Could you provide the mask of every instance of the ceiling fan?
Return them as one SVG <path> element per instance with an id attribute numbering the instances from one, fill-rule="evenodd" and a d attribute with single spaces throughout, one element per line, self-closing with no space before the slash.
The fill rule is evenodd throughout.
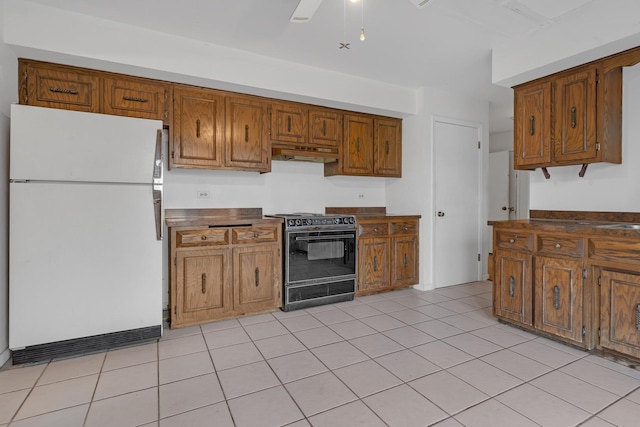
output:
<path id="1" fill-rule="evenodd" d="M 311 19 L 323 0 L 299 0 L 298 6 L 296 8 L 290 18 L 290 21 L 300 23 L 309 21 Z M 419 8 L 423 7 L 431 0 L 408 0 L 412 3 Z"/>

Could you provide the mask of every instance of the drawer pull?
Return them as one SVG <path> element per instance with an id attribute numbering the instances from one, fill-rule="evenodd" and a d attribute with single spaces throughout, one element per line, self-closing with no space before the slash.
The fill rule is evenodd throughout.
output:
<path id="1" fill-rule="evenodd" d="M 249 125 L 245 125 L 245 143 L 248 143 L 249 141 Z"/>
<path id="2" fill-rule="evenodd" d="M 404 268 L 407 268 L 408 266 L 408 258 L 407 253 L 404 253 L 403 260 Z"/>
<path id="3" fill-rule="evenodd" d="M 201 278 L 201 290 L 202 294 L 205 294 L 206 292 L 206 273 L 202 273 Z"/>
<path id="4" fill-rule="evenodd" d="M 513 275 L 509 277 L 509 293 L 510 297 L 514 297 L 515 295 L 515 279 Z"/>
<path id="5" fill-rule="evenodd" d="M 200 133 L 201 135 L 200 128 L 200 119 L 197 119 L 196 122 L 196 137 L 199 138 L 200 138 Z"/>
<path id="6" fill-rule="evenodd" d="M 56 93 L 60 93 L 74 95 L 78 95 L 79 93 L 78 91 L 69 89 L 61 88 L 51 87 L 48 89 L 52 92 Z"/>
<path id="7" fill-rule="evenodd" d="M 514 242 L 515 244 L 515 239 L 509 239 L 509 243 L 513 244 Z"/>
<path id="8" fill-rule="evenodd" d="M 530 126 L 529 133 L 532 137 L 535 133 L 535 116 L 531 115 L 533 116 L 530 116 Z"/>
<path id="9" fill-rule="evenodd" d="M 558 285 L 555 285 L 553 289 L 553 304 L 555 309 L 558 310 L 560 309 L 560 290 Z"/>
<path id="10" fill-rule="evenodd" d="M 556 243 L 555 246 L 556 249 L 560 249 L 561 248 L 561 244 L 560 243 Z"/>
<path id="11" fill-rule="evenodd" d="M 373 268 L 374 272 L 377 272 L 378 268 L 377 256 L 374 256 L 373 261 Z"/>
<path id="12" fill-rule="evenodd" d="M 255 270 L 255 286 L 258 287 L 259 287 L 259 278 L 260 272 L 259 267 L 256 267 Z"/>
<path id="13" fill-rule="evenodd" d="M 143 103 L 149 102 L 149 100 L 144 98 L 135 97 L 127 96 L 123 96 L 123 100 L 130 101 L 138 102 Z"/>
<path id="14" fill-rule="evenodd" d="M 407 232 L 409 229 L 407 226 L 404 226 L 403 229 L 403 231 Z"/>
<path id="15" fill-rule="evenodd" d="M 201 236 L 201 240 L 203 240 L 203 241 L 207 240 L 207 236 L 203 235 Z"/>
<path id="16" fill-rule="evenodd" d="M 640 304 L 637 304 L 636 307 L 636 328 L 639 332 L 640 330 Z"/>

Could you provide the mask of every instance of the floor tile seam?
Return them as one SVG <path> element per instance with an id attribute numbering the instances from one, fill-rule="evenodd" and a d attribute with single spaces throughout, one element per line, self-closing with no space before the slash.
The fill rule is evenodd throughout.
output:
<path id="1" fill-rule="evenodd" d="M 474 406 L 478 405 L 493 399 L 493 398 L 482 391 L 460 379 L 462 381 L 469 386 L 483 394 L 486 398 L 481 401 L 474 404 L 468 407 L 466 407 L 454 413 L 450 413 L 445 409 L 434 402 L 416 388 L 409 383 L 417 380 L 436 373 L 438 372 L 434 372 L 423 377 L 416 379 L 410 381 L 405 384 L 425 398 L 434 405 L 440 409 L 447 414 L 448 414 L 448 418 L 453 418 L 454 416 L 459 414 Z M 435 423 L 441 422 L 442 420 Z"/>
<path id="2" fill-rule="evenodd" d="M 206 348 L 205 350 L 200 350 L 192 352 L 177 355 L 160 359 L 159 358 L 156 362 L 160 367 L 161 362 L 173 360 L 182 357 L 191 356 L 196 354 L 208 352 L 214 349 L 210 349 Z M 116 369 L 112 370 L 104 371 L 101 372 L 112 372 L 116 370 L 123 369 L 135 366 L 138 366 L 149 363 L 154 363 L 152 362 L 146 362 L 138 364 L 129 366 Z"/>
<path id="3" fill-rule="evenodd" d="M 377 412 L 372 409 L 365 401 L 364 403 L 364 398 L 367 398 L 381 392 L 389 390 L 394 387 L 389 388 L 381 391 L 364 397 L 362 398 L 357 396 L 357 400 L 347 402 L 337 406 L 320 412 L 307 417 L 306 419 L 319 415 L 329 412 L 342 407 L 359 401 L 377 417 L 386 427 L 390 425 L 384 421 Z M 312 425 L 310 421 L 307 422 Z"/>
<path id="4" fill-rule="evenodd" d="M 156 346 L 157 370 L 157 383 L 158 385 L 156 389 L 156 395 L 157 405 L 156 418 L 158 421 L 158 427 L 161 414 L 160 413 L 161 409 L 160 392 L 160 348 L 159 341 Z M 199 324 L 199 328 L 202 336 L 202 330 Z M 87 420 L 85 417 L 85 423 L 83 426 L 86 424 Z M 206 339 L 205 341 L 205 347 L 206 345 Z M 204 335 L 203 338 L 204 340 Z"/>
<path id="5" fill-rule="evenodd" d="M 88 403 L 87 411 L 86 412 L 83 421 L 83 425 L 86 425 L 88 418 L 90 412 L 93 405 L 94 400 L 100 380 L 102 374 L 102 370 L 106 361 L 106 354 L 108 353 L 105 353 L 98 374 L 90 399 Z"/>
<path id="6" fill-rule="evenodd" d="M 610 371 L 618 373 L 635 380 L 640 383 L 640 377 L 637 378 L 631 375 L 627 374 L 621 370 L 617 370 L 590 360 L 586 360 L 590 356 L 598 357 L 597 358 L 604 361 L 609 360 L 597 354 L 592 354 L 588 353 L 585 357 L 578 359 L 584 361 L 596 366 L 610 370 Z M 635 372 L 640 372 L 639 370 L 626 366 L 626 368 Z M 626 365 L 620 364 L 617 365 L 621 367 Z"/>
<path id="7" fill-rule="evenodd" d="M 45 367 L 40 373 L 30 388 L 27 394 L 21 403 L 15 411 L 7 424 L 10 425 L 15 419 L 17 415 L 24 406 L 27 401 L 34 391 L 37 383 L 39 382 L 47 368 L 51 362 L 49 361 Z M 19 390 L 14 391 L 19 391 L 27 389 L 26 388 Z"/>
<path id="8" fill-rule="evenodd" d="M 473 360 L 480 360 L 480 358 L 478 358 L 463 351 L 456 348 L 456 350 L 460 351 L 472 358 L 458 363 L 456 363 L 447 367 L 443 367 L 432 361 L 428 359 L 424 356 L 414 351 L 414 349 L 419 346 L 414 346 L 416 347 L 408 348 L 408 349 L 429 362 L 439 367 L 443 370 L 447 370 L 452 368 L 469 362 Z M 451 345 L 443 341 L 439 339 L 436 340 L 436 341 L 432 341 L 423 345 L 431 344 L 436 342 L 441 341 L 445 344 L 451 346 Z"/>
<path id="9" fill-rule="evenodd" d="M 460 412 L 454 416 L 452 417 L 459 423 L 464 425 L 461 420 L 455 417 L 459 416 L 466 411 L 490 400 L 494 400 L 495 401 L 499 404 L 509 409 L 519 415 L 523 417 L 535 425 L 540 427 L 544 427 L 546 426 L 540 424 L 529 417 L 519 412 L 507 405 L 506 405 L 495 398 L 496 397 L 502 394 L 502 393 L 499 394 L 485 401 L 475 405 L 473 405 L 465 410 Z M 508 389 L 504 392 L 509 391 Z"/>
<path id="10" fill-rule="evenodd" d="M 594 418 L 603 412 L 621 401 L 626 399 L 633 403 L 639 404 L 628 399 L 628 396 L 632 394 L 639 389 L 640 389 L 640 385 L 634 389 L 630 391 L 626 394 L 623 396 L 621 396 L 613 402 L 603 408 L 594 414 L 593 413 Z M 616 393 L 611 393 L 614 394 Z"/>
<path id="11" fill-rule="evenodd" d="M 509 374 L 509 375 L 518 380 L 519 384 L 511 386 L 504 390 L 494 395 L 490 395 L 486 392 L 471 384 L 467 381 L 449 370 L 452 368 L 447 368 L 446 371 L 460 380 L 464 382 L 470 386 L 480 391 L 484 394 L 489 396 L 490 398 L 494 398 L 501 395 L 522 385 L 528 383 L 528 382 L 520 379 Z M 482 362 L 485 363 L 487 362 Z M 489 365 L 492 366 L 494 365 Z"/>
<path id="12" fill-rule="evenodd" d="M 162 343 L 163 342 L 167 342 L 182 338 L 185 338 L 197 335 L 202 334 L 202 333 L 201 329 L 199 332 L 190 333 L 190 334 L 174 336 L 168 337 L 164 336 L 158 339 L 158 344 Z M 180 329 L 179 327 L 178 330 Z"/>
<path id="13" fill-rule="evenodd" d="M 564 374 L 568 375 L 576 379 L 580 380 L 600 389 L 615 395 L 618 396 L 622 396 L 616 392 L 607 389 L 597 384 L 591 382 L 572 374 L 568 372 L 562 371 L 562 369 L 572 364 L 581 360 L 579 359 L 566 364 L 559 367 L 555 370 L 558 370 Z M 626 376 L 629 378 L 636 381 L 636 382 L 640 383 L 640 381 L 632 377 Z M 632 390 L 635 391 L 637 387 Z M 610 370 L 616 372 L 616 371 Z M 625 374 L 620 374 L 623 375 Z"/>
<path id="14" fill-rule="evenodd" d="M 86 421 L 86 417 L 88 413 L 89 409 L 89 402 L 86 402 L 59 409 L 34 415 L 18 420 L 15 419 L 15 415 L 17 415 L 17 410 L 13 418 L 5 425 L 10 426 L 14 423 L 19 421 L 23 421 L 42 416 L 59 412 L 70 409 L 75 408 L 82 406 L 87 405 L 87 410 L 85 414 L 85 423 Z M 83 424 L 84 426 L 84 421 Z"/>
<path id="15" fill-rule="evenodd" d="M 555 349 L 571 356 L 577 358 L 576 361 L 587 357 L 592 354 L 585 349 L 578 347 L 573 347 L 566 343 L 559 341 L 554 341 L 556 343 L 568 346 L 572 349 L 582 351 L 584 354 L 579 357 L 574 354 L 555 346 L 547 344 L 543 341 L 537 341 L 541 344 L 549 348 Z M 553 340 L 552 339 L 542 335 L 536 335 L 536 339 L 530 340 L 531 341 L 537 340 L 537 338 L 544 338 L 549 340 Z"/>
<path id="16" fill-rule="evenodd" d="M 567 400 L 562 397 L 557 395 L 550 391 L 546 390 L 540 386 L 537 385 L 531 382 L 536 379 L 541 377 L 539 376 L 526 382 L 531 386 L 562 401 L 571 405 L 572 406 L 590 414 L 590 416 L 594 416 L 595 414 L 599 413 L 607 407 L 611 405 L 616 403 L 625 398 L 616 395 L 613 393 L 616 397 L 616 398 L 612 403 L 601 409 L 595 412 L 591 412 L 590 410 L 582 408 L 579 406 Z"/>
<path id="17" fill-rule="evenodd" d="M 155 362 L 158 363 L 161 361 L 156 359 L 157 360 L 153 360 L 138 362 L 128 365 L 115 368 L 108 369 L 104 369 L 104 365 L 100 372 L 103 373 L 117 371 L 117 370 L 129 368 Z M 170 358 L 162 359 L 163 360 L 168 360 L 173 358 L 174 357 Z M 174 356 L 177 357 L 181 357 L 179 356 Z"/>

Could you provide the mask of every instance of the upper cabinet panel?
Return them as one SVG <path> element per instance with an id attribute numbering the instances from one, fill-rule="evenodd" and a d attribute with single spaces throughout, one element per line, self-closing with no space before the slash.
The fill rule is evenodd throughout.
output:
<path id="1" fill-rule="evenodd" d="M 268 103 L 253 97 L 247 97 L 238 96 L 234 97 L 226 97 L 226 165 L 231 167 L 242 168 L 263 172 L 270 172 L 270 165 L 271 150 L 267 135 L 267 117 Z"/>
<path id="2" fill-rule="evenodd" d="M 168 105 L 169 85 L 159 82 L 151 82 L 143 79 L 123 78 L 104 78 L 103 107 L 103 113 L 110 114 L 151 119 L 168 120 Z"/>

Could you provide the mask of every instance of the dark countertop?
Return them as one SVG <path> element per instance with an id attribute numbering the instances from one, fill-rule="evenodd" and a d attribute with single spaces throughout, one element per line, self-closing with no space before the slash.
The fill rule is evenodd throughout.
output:
<path id="1" fill-rule="evenodd" d="M 573 233 L 585 235 L 604 235 L 626 237 L 640 238 L 640 229 L 625 229 L 607 228 L 610 226 L 625 223 L 621 221 L 576 220 L 536 218 L 530 219 L 495 221 L 488 221 L 488 225 L 498 228 L 504 228 L 551 232 Z"/>
<path id="2" fill-rule="evenodd" d="M 386 212 L 386 207 L 325 207 L 325 213 L 330 214 L 342 214 L 355 215 L 358 220 L 373 220 L 404 219 L 420 219 L 422 215 L 394 214 Z"/>
<path id="3" fill-rule="evenodd" d="M 258 225 L 279 224 L 283 223 L 283 218 L 263 217 L 261 208 L 233 208 L 231 209 L 167 209 L 165 212 L 165 222 L 168 227 L 197 227 L 233 225 L 237 226 L 246 225 Z"/>

